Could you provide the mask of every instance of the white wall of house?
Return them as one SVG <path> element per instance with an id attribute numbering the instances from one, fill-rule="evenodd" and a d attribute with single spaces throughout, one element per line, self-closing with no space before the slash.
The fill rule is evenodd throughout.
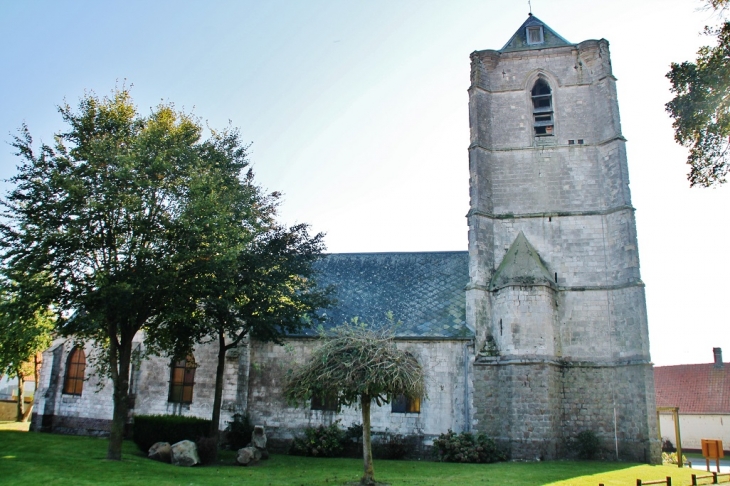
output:
<path id="1" fill-rule="evenodd" d="M 680 431 L 683 449 L 701 449 L 701 439 L 720 439 L 723 443 L 723 447 L 726 451 L 730 451 L 730 414 L 681 414 L 680 410 L 679 421 L 680 419 Z M 672 415 L 666 414 L 660 414 L 660 426 L 661 434 L 663 439 L 669 439 L 676 448 L 675 428 Z"/>

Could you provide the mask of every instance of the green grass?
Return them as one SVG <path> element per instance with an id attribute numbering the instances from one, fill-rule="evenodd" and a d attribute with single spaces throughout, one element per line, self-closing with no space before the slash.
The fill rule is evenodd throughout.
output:
<path id="1" fill-rule="evenodd" d="M 255 467 L 244 468 L 233 465 L 234 452 L 223 452 L 217 465 L 202 467 L 182 468 L 147 460 L 130 441 L 124 443 L 124 461 L 118 462 L 105 460 L 107 439 L 33 433 L 11 430 L 12 426 L 0 423 L 0 484 L 74 485 L 235 485 L 258 486 L 299 485 L 336 485 L 358 480 L 361 474 L 362 462 L 354 459 L 322 459 L 277 455 Z M 562 485 L 636 485 L 636 479 L 655 480 L 671 475 L 675 486 L 690 484 L 690 471 L 672 466 L 650 466 L 624 463 L 563 461 L 535 463 L 454 464 L 418 461 L 375 461 L 376 479 L 394 485 L 450 485 Z"/>

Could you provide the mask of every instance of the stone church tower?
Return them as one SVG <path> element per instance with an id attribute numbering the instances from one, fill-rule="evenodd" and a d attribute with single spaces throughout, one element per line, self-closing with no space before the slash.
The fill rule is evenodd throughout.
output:
<path id="1" fill-rule="evenodd" d="M 625 142 L 621 130 L 615 84 L 607 40 L 588 40 L 578 44 L 569 43 L 532 14 L 501 50 L 478 51 L 471 54 L 470 130 L 469 284 L 467 288 L 467 324 L 475 332 L 478 352 L 473 371 L 474 428 L 510 445 L 513 459 L 558 458 L 570 454 L 569 439 L 584 430 L 596 432 L 610 457 L 654 463 L 659 459 L 652 366 L 650 358 L 644 286 L 640 278 L 634 211 L 631 203 Z"/>

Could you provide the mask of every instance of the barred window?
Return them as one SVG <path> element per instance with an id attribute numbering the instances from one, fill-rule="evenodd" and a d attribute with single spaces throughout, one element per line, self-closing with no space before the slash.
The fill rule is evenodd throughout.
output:
<path id="1" fill-rule="evenodd" d="M 64 394 L 80 396 L 82 395 L 83 385 L 85 373 L 85 355 L 83 351 L 80 347 L 74 347 L 68 357 L 64 382 L 63 392 Z"/>
<path id="2" fill-rule="evenodd" d="M 192 355 L 188 355 L 186 359 L 172 362 L 171 367 L 170 384 L 168 402 L 175 403 L 188 404 L 192 403 L 193 391 L 196 365 Z"/>
<path id="3" fill-rule="evenodd" d="M 420 398 L 409 398 L 404 395 L 401 395 L 394 397 L 391 403 L 391 413 L 420 413 L 420 406 L 421 402 Z"/>

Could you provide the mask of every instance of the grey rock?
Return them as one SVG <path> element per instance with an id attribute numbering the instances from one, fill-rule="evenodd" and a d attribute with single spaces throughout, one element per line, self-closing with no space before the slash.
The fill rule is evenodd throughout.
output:
<path id="1" fill-rule="evenodd" d="M 171 461 L 172 452 L 170 443 L 166 442 L 157 442 L 151 446 L 148 452 L 148 458 L 161 462 L 170 463 Z"/>
<path id="2" fill-rule="evenodd" d="M 200 463 L 200 459 L 198 453 L 196 444 L 194 442 L 187 440 L 183 440 L 171 446 L 172 454 L 171 461 L 173 465 L 190 467 Z"/>
<path id="3" fill-rule="evenodd" d="M 267 437 L 263 426 L 258 425 L 255 426 L 253 431 L 251 444 L 255 447 L 261 450 L 265 450 L 267 443 Z"/>
<path id="4" fill-rule="evenodd" d="M 239 464 L 244 466 L 255 465 L 261 458 L 261 451 L 254 447 L 248 447 L 239 449 L 236 461 Z"/>

